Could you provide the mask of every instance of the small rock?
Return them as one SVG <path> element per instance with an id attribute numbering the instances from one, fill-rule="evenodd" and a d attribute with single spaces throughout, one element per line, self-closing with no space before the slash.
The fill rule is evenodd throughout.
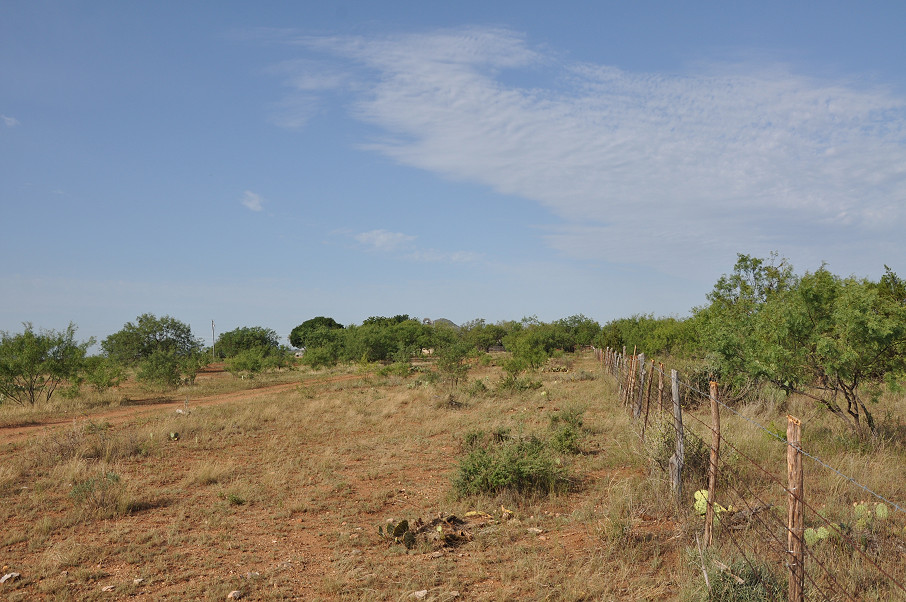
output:
<path id="1" fill-rule="evenodd" d="M 531 527 L 526 529 L 529 533 L 535 534 L 539 534 L 543 533 L 543 530 L 539 528 L 535 527 Z"/>
<path id="2" fill-rule="evenodd" d="M 115 586 L 111 585 L 107 585 L 109 586 L 104 586 L 101 591 L 106 592 L 111 592 L 115 590 Z"/>
<path id="3" fill-rule="evenodd" d="M 423 599 L 427 596 L 428 590 L 422 590 L 411 593 L 409 597 L 415 599 Z"/>
<path id="4" fill-rule="evenodd" d="M 429 556 L 432 558 L 439 558 L 443 556 L 443 552 L 439 551 L 435 551 Z"/>
<path id="5" fill-rule="evenodd" d="M 228 594 L 227 599 L 236 600 L 240 599 L 243 595 L 241 591 L 237 590 L 233 590 L 235 591 L 232 591 Z"/>
<path id="6" fill-rule="evenodd" d="M 132 581 L 134 585 L 138 585 L 144 582 L 144 579 L 142 578 L 136 578 Z"/>
<path id="7" fill-rule="evenodd" d="M 0 580 L 0 584 L 13 581 L 20 577 L 20 573 L 16 572 L 11 572 L 4 575 Z"/>

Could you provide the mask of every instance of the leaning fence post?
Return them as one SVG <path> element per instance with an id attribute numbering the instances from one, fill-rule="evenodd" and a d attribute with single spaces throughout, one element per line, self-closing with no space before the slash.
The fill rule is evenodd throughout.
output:
<path id="1" fill-rule="evenodd" d="M 710 381 L 710 397 L 712 424 L 712 443 L 710 453 L 707 508 L 706 512 L 704 538 L 706 547 L 711 546 L 713 541 L 713 528 L 715 495 L 720 443 L 720 415 L 717 397 L 718 391 L 718 386 L 716 382 Z"/>
<path id="2" fill-rule="evenodd" d="M 682 502 L 682 471 L 684 460 L 684 440 L 683 433 L 682 412 L 680 402 L 678 376 L 676 370 L 671 370 L 671 377 L 674 417 L 674 425 L 676 436 L 676 449 L 674 454 L 669 461 L 670 474 L 671 482 L 675 491 L 677 506 L 681 508 Z"/>
<path id="3" fill-rule="evenodd" d="M 788 548 L 790 556 L 789 566 L 790 570 L 788 596 L 788 602 L 804 602 L 804 559 L 803 536 L 804 532 L 803 507 L 803 487 L 804 481 L 802 465 L 801 444 L 801 421 L 793 416 L 788 415 L 787 438 L 788 485 L 789 493 Z"/>

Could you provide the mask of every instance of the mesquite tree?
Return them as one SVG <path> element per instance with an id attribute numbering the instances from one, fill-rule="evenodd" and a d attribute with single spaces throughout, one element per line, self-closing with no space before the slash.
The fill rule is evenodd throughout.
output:
<path id="1" fill-rule="evenodd" d="M 94 343 L 93 338 L 80 344 L 75 341 L 76 326 L 71 323 L 64 331 L 44 330 L 36 332 L 31 323 L 24 323 L 24 332 L 15 334 L 0 331 L 0 395 L 22 405 L 34 405 L 41 396 L 48 402 L 61 383 L 68 381 L 76 381 L 82 368 L 87 348 Z"/>

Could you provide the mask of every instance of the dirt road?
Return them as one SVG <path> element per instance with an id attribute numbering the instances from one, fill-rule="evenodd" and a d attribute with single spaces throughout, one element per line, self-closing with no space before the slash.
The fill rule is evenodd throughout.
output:
<path id="1" fill-rule="evenodd" d="M 31 436 L 44 430 L 69 425 L 78 420 L 89 420 L 117 425 L 124 424 L 141 417 L 168 411 L 172 412 L 184 406 L 184 400 L 173 399 L 166 401 L 136 402 L 132 405 L 123 406 L 113 409 L 58 418 L 25 425 L 0 427 L 0 445 L 4 446 L 21 442 Z M 205 407 L 252 399 L 294 389 L 298 387 L 352 380 L 363 377 L 359 373 L 325 378 L 316 378 L 295 382 L 272 385 L 191 399 L 189 403 L 191 407 Z"/>

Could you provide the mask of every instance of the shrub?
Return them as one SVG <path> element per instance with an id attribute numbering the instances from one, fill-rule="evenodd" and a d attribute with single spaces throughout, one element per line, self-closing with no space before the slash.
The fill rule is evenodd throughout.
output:
<path id="1" fill-rule="evenodd" d="M 551 446 L 557 452 L 568 454 L 577 454 L 581 452 L 581 445 L 583 421 L 582 415 L 585 411 L 577 408 L 570 408 L 550 415 L 550 427 L 553 431 Z"/>
<path id="2" fill-rule="evenodd" d="M 125 378 L 125 373 L 121 365 L 108 358 L 101 356 L 92 356 L 85 359 L 85 373 L 84 380 L 94 388 L 98 392 L 102 392 L 114 387 L 119 386 Z"/>
<path id="3" fill-rule="evenodd" d="M 408 361 L 398 361 L 381 368 L 377 373 L 381 376 L 390 376 L 407 377 L 411 370 L 411 366 Z"/>
<path id="4" fill-rule="evenodd" d="M 467 394 L 473 397 L 484 395 L 488 392 L 488 388 L 486 384 L 483 380 L 476 379 L 470 383 L 467 389 Z"/>
<path id="5" fill-rule="evenodd" d="M 572 454 L 579 454 L 581 451 L 580 445 L 581 435 L 579 430 L 569 425 L 563 425 L 556 430 L 553 435 L 551 441 L 551 445 L 554 450 L 561 453 Z"/>
<path id="6" fill-rule="evenodd" d="M 309 366 L 314 369 L 326 367 L 331 367 L 336 365 L 338 360 L 336 350 L 332 347 L 325 346 L 323 347 L 308 348 L 302 358 L 302 363 Z"/>
<path id="7" fill-rule="evenodd" d="M 78 383 L 86 350 L 94 342 L 92 338 L 80 344 L 74 340 L 76 327 L 71 323 L 65 331 L 42 330 L 36 333 L 30 323 L 24 323 L 25 329 L 23 333 L 13 335 L 0 330 L 0 402 L 9 399 L 21 405 L 34 405 L 41 398 L 49 402 L 56 388 L 65 382 Z"/>
<path id="8" fill-rule="evenodd" d="M 548 494 L 568 489 L 571 479 L 568 471 L 556 456 L 549 443 L 535 436 L 513 439 L 496 440 L 473 432 L 467 437 L 470 450 L 467 455 L 460 463 L 454 481 L 454 488 L 459 495 L 496 494 L 507 492 L 523 494 Z"/>
<path id="9" fill-rule="evenodd" d="M 181 382 L 180 360 L 175 352 L 156 349 L 139 364 L 137 379 L 155 388 L 168 389 L 176 388 Z"/>
<path id="10" fill-rule="evenodd" d="M 529 378 L 530 377 L 518 377 L 511 375 L 505 375 L 499 382 L 497 386 L 498 390 L 504 392 L 512 392 L 516 393 L 531 390 L 535 390 L 540 389 L 543 385 L 542 381 Z"/>

